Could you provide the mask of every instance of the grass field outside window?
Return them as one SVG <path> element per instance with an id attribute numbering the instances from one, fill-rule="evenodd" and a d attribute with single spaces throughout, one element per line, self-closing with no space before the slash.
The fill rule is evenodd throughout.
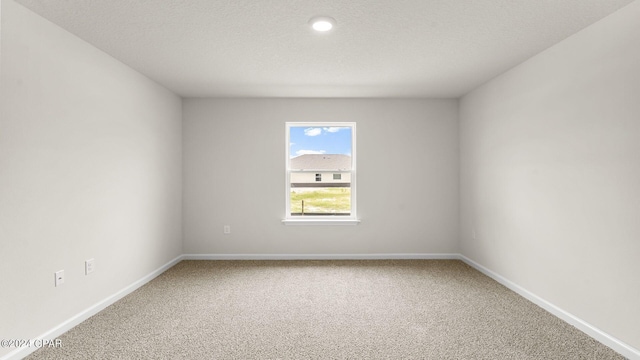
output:
<path id="1" fill-rule="evenodd" d="M 351 189 L 348 187 L 333 187 L 323 188 L 316 187 L 312 188 L 291 188 L 290 198 L 291 200 L 291 215 L 303 215 L 302 203 L 304 200 L 304 215 L 350 215 L 351 209 Z"/>

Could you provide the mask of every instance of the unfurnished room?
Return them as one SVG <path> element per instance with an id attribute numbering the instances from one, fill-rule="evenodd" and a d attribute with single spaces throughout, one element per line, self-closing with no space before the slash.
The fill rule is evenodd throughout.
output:
<path id="1" fill-rule="evenodd" d="M 640 359 L 640 0 L 381 0 L 377 1 L 215 0 L 0 0 L 0 359 Z"/>

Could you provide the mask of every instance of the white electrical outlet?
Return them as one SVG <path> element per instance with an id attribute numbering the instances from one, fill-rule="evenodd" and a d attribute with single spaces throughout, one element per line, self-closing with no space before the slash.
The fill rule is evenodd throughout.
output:
<path id="1" fill-rule="evenodd" d="M 85 275 L 89 275 L 91 273 L 95 270 L 95 261 L 93 258 L 85 261 Z"/>
<path id="2" fill-rule="evenodd" d="M 64 282 L 64 270 L 61 270 L 54 273 L 55 279 L 55 285 L 56 287 L 62 285 Z"/>
<path id="3" fill-rule="evenodd" d="M 223 232 L 224 230 L 224 234 L 229 234 L 231 233 L 231 229 L 230 225 L 224 225 Z"/>

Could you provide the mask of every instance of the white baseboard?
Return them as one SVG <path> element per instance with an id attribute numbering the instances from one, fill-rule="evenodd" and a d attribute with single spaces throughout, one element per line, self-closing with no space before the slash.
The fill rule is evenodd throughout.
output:
<path id="1" fill-rule="evenodd" d="M 374 260 L 411 259 L 430 259 L 435 260 L 440 259 L 445 260 L 461 260 L 460 255 L 456 253 L 434 254 L 386 253 L 388 254 L 183 254 L 183 260 Z"/>
<path id="2" fill-rule="evenodd" d="M 111 305 L 139 288 L 155 278 L 182 260 L 183 255 L 180 255 L 152 272 L 114 294 L 95 304 L 55 327 L 35 338 L 36 339 L 45 339 L 50 340 L 58 337 L 77 325 Z M 35 347 L 21 347 L 3 356 L 0 360 L 15 360 L 24 358 L 38 349 Z"/>
<path id="3" fill-rule="evenodd" d="M 621 354 L 629 359 L 640 359 L 640 350 L 633 347 L 610 335 L 594 326 L 525 289 L 500 275 L 479 264 L 463 255 L 459 255 L 459 259 L 513 291 L 517 293 L 533 303 L 539 306 L 557 317 L 575 327 L 600 342 Z"/>

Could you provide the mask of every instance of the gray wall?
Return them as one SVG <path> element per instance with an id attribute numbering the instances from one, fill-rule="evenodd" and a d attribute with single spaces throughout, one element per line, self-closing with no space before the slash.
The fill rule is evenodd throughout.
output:
<path id="1" fill-rule="evenodd" d="M 463 254 L 528 290 L 638 349 L 640 345 L 640 174 L 640 2 L 635 2 L 551 48 L 468 94 L 461 101 L 461 249 Z"/>
<path id="2" fill-rule="evenodd" d="M 457 100 L 297 99 L 185 99 L 184 104 L 184 252 L 199 254 L 340 254 L 445 253 L 458 252 L 458 145 Z M 285 210 L 285 125 L 286 121 L 357 121 L 357 180 L 358 214 L 362 221 L 358 226 L 286 226 L 281 223 Z M 232 233 L 224 236 L 222 227 L 226 224 L 231 225 Z"/>
<path id="3" fill-rule="evenodd" d="M 0 338 L 33 339 L 153 271 L 182 253 L 181 232 L 181 99 L 124 65 L 10 0 L 3 0 L 1 16 L 0 145 L 0 319 Z M 62 269 L 66 271 L 66 284 L 54 288 L 54 271 Z M 84 276 L 84 260 L 95 257 L 96 271 L 89 276 Z M 0 348 L 0 357 L 13 349 Z"/>

